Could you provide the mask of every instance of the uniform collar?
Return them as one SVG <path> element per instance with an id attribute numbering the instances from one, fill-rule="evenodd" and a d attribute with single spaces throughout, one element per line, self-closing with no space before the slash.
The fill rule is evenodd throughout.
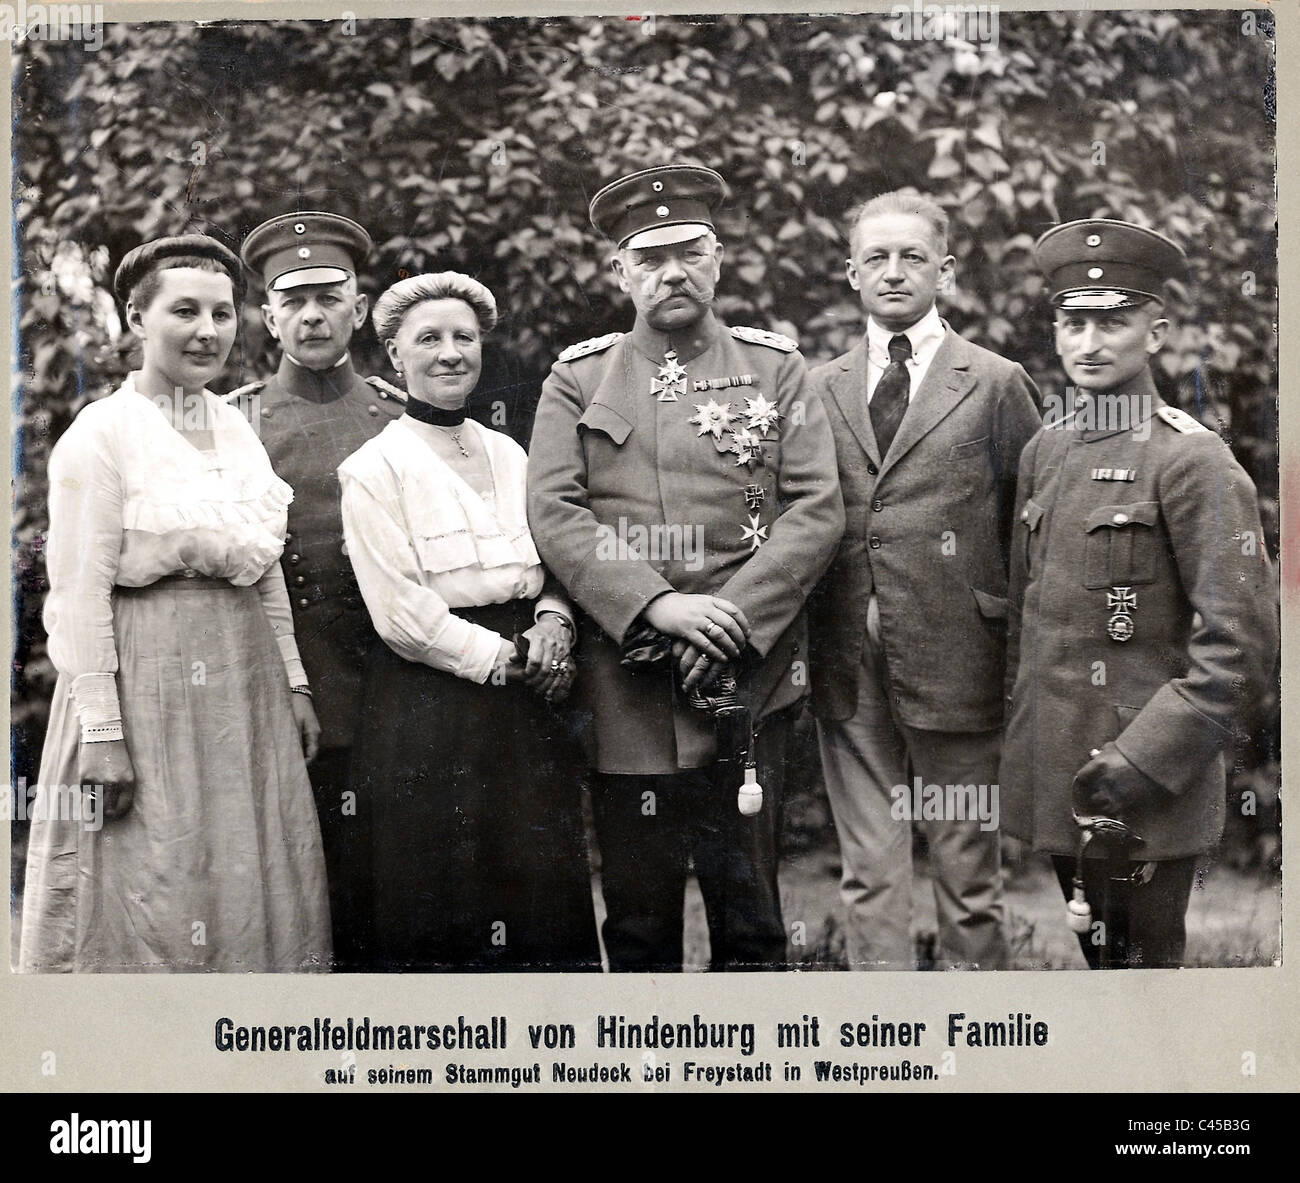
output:
<path id="1" fill-rule="evenodd" d="M 631 332 L 632 345 L 656 364 L 662 364 L 665 354 L 670 350 L 676 353 L 678 361 L 684 364 L 699 356 L 712 346 L 722 331 L 722 327 L 711 310 L 687 330 L 668 334 L 654 328 L 639 315 Z"/>
<path id="2" fill-rule="evenodd" d="M 1157 391 L 1149 365 L 1125 383 L 1105 390 L 1089 391 L 1078 388 L 1071 425 L 1081 441 L 1090 442 L 1139 428 L 1166 404 Z"/>
<path id="3" fill-rule="evenodd" d="M 282 357 L 277 373 L 277 380 L 284 389 L 294 396 L 317 402 L 332 401 L 344 395 L 352 386 L 356 377 L 349 354 L 345 353 L 338 363 L 326 370 L 320 371 L 311 369 L 294 360 L 286 353 Z"/>

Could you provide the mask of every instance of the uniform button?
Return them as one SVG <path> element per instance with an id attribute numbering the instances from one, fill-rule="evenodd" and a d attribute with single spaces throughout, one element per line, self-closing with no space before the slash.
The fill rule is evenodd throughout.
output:
<path id="1" fill-rule="evenodd" d="M 298 564 L 301 560 L 301 556 L 297 554 L 291 554 L 289 558 L 290 563 L 294 565 Z"/>
<path id="2" fill-rule="evenodd" d="M 884 507 L 883 500 L 877 499 L 872 502 L 872 510 L 875 512 L 881 512 Z"/>
<path id="3" fill-rule="evenodd" d="M 1124 513 L 1117 513 L 1113 515 L 1113 522 L 1116 524 L 1125 524 L 1129 519 L 1128 515 Z"/>
<path id="4" fill-rule="evenodd" d="M 371 416 L 378 416 L 379 412 L 377 405 L 373 404 L 368 405 L 368 411 Z"/>
<path id="5" fill-rule="evenodd" d="M 878 474 L 878 468 L 873 462 L 869 462 L 867 468 L 869 474 L 874 476 Z"/>
<path id="6" fill-rule="evenodd" d="M 185 568 L 182 572 L 183 577 L 189 579 L 195 578 L 198 574 L 194 569 Z"/>
<path id="7" fill-rule="evenodd" d="M 300 586 L 305 584 L 305 577 L 301 575 L 295 576 L 295 584 Z"/>
<path id="8" fill-rule="evenodd" d="M 293 539 L 293 535 L 290 533 L 286 533 L 284 540 L 286 544 Z"/>
<path id="9" fill-rule="evenodd" d="M 869 546 L 873 549 L 879 549 L 881 545 L 881 539 L 877 536 L 872 536 L 869 540 Z"/>
<path id="10" fill-rule="evenodd" d="M 1023 510 L 1020 516 L 1022 521 L 1027 521 L 1029 517 L 1029 512 L 1027 508 Z"/>
<path id="11" fill-rule="evenodd" d="M 307 608 L 309 605 L 309 600 L 304 597 L 298 600 L 298 604 L 300 608 Z"/>
<path id="12" fill-rule="evenodd" d="M 271 417 L 272 413 L 270 408 L 263 408 L 261 411 L 261 416 L 268 419 Z"/>

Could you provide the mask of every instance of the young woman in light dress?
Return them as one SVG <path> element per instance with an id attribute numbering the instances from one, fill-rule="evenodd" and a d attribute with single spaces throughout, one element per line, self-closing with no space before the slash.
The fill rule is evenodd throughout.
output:
<path id="1" fill-rule="evenodd" d="M 58 672 L 29 843 L 19 958 L 23 972 L 302 971 L 329 968 L 330 926 L 318 823 L 306 771 L 319 731 L 296 646 L 280 563 L 291 489 L 274 474 L 255 433 L 240 413 L 207 390 L 233 346 L 243 285 L 238 259 L 213 238 L 191 235 L 152 241 L 129 252 L 116 273 L 115 288 L 143 350 L 142 365 L 114 393 L 85 407 L 52 451 L 49 472 L 48 595 L 44 611 L 50 656 Z"/>

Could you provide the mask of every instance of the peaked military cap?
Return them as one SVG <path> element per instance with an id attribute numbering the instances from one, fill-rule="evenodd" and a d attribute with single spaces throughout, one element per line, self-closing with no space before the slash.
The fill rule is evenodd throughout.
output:
<path id="1" fill-rule="evenodd" d="M 244 241 L 240 256 L 250 269 L 261 274 L 267 291 L 278 291 L 307 284 L 339 282 L 355 274 L 371 249 L 371 238 L 360 225 L 341 215 L 318 211 L 300 211 L 276 216 L 256 227 Z"/>
<path id="2" fill-rule="evenodd" d="M 621 248 L 640 248 L 688 241 L 714 229 L 712 215 L 725 196 L 725 183 L 720 174 L 709 168 L 686 165 L 669 165 L 642 170 L 622 177 L 601 189 L 590 201 L 589 215 L 593 225 Z"/>
<path id="3" fill-rule="evenodd" d="M 1106 219 L 1077 220 L 1051 228 L 1039 238 L 1035 246 L 1035 260 L 1049 282 L 1050 300 L 1056 307 L 1074 309 L 1106 309 L 1132 307 L 1154 300 L 1163 300 L 1163 282 L 1186 273 L 1186 256 L 1182 248 L 1164 235 L 1128 222 Z"/>

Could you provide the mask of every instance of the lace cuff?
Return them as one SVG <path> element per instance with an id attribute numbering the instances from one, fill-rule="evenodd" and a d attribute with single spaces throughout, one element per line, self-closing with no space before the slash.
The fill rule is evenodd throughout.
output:
<path id="1" fill-rule="evenodd" d="M 110 673 L 86 673 L 73 680 L 70 692 L 75 703 L 81 728 L 81 741 L 86 743 L 115 741 L 124 739 L 115 675 Z"/>

